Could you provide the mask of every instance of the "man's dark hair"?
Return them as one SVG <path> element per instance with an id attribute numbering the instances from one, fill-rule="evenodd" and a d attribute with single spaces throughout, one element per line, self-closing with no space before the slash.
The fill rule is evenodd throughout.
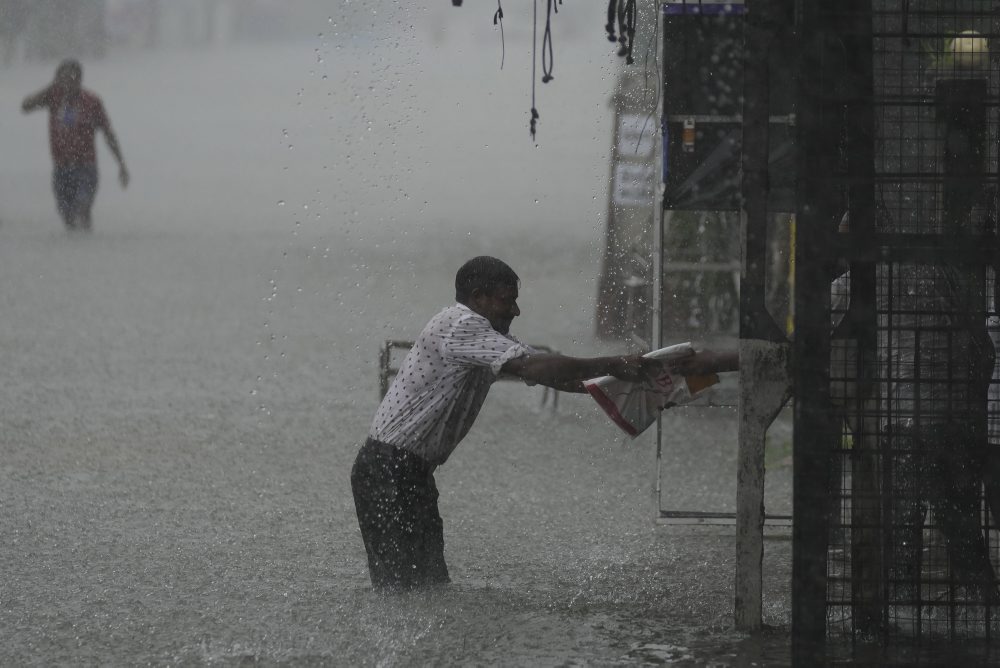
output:
<path id="1" fill-rule="evenodd" d="M 65 71 L 72 73 L 78 81 L 82 79 L 82 64 L 77 59 L 66 59 L 61 61 L 57 68 L 57 74 L 61 73 Z"/>
<path id="2" fill-rule="evenodd" d="M 519 283 L 519 277 L 507 264 L 496 258 L 488 256 L 477 256 L 466 262 L 457 272 L 455 281 L 456 293 L 456 300 L 461 303 L 466 303 L 476 288 L 490 295 L 499 286 L 517 287 Z"/>

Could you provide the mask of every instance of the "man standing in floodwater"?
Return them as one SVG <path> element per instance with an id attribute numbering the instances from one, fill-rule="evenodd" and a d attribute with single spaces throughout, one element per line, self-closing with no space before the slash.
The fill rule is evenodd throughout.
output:
<path id="1" fill-rule="evenodd" d="M 608 374 L 632 382 L 660 374 L 663 363 L 636 355 L 588 358 L 538 353 L 509 334 L 510 322 L 521 313 L 517 305 L 519 278 L 507 264 L 493 257 L 481 256 L 469 260 L 458 270 L 455 282 L 457 303 L 442 310 L 430 320 L 412 347 L 376 412 L 367 440 L 358 453 L 350 476 L 360 528 L 368 557 L 370 578 L 375 589 L 411 588 L 422 585 L 450 582 L 444 556 L 443 528 L 433 470 L 444 463 L 474 423 L 492 383 L 502 374 L 565 391 L 584 392 L 582 380 Z"/>
<path id="2" fill-rule="evenodd" d="M 54 167 L 52 180 L 58 211 L 67 228 L 92 229 L 91 211 L 98 185 L 98 173 L 96 157 L 95 134 L 98 129 L 103 131 L 109 148 L 119 164 L 119 180 L 123 188 L 128 187 L 129 175 L 117 139 L 100 98 L 91 92 L 82 88 L 82 66 L 78 61 L 69 59 L 62 62 L 57 68 L 54 81 L 40 92 L 29 96 L 23 101 L 22 110 L 26 113 L 45 107 L 49 112 L 49 138 Z"/>

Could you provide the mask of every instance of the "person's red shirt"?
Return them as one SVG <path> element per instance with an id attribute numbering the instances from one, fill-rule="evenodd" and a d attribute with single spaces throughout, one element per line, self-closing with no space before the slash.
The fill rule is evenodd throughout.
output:
<path id="1" fill-rule="evenodd" d="M 53 160 L 56 166 L 96 164 L 95 133 L 98 128 L 104 129 L 108 127 L 108 120 L 100 98 L 86 90 L 80 90 L 78 94 L 71 98 L 50 92 L 44 99 L 44 105 L 49 109 L 49 127 L 50 147 Z"/>

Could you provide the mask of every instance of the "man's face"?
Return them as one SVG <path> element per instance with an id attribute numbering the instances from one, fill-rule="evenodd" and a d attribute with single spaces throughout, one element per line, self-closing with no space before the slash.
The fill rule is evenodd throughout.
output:
<path id="1" fill-rule="evenodd" d="M 76 70 L 72 68 L 60 68 L 57 72 L 55 79 L 55 85 L 63 95 L 72 95 L 78 93 L 81 87 L 80 77 Z"/>
<path id="2" fill-rule="evenodd" d="M 496 287 L 489 293 L 476 291 L 473 295 L 471 306 L 474 311 L 487 318 L 494 329 L 502 334 L 508 334 L 512 320 L 521 314 L 517 304 L 518 290 L 516 286 L 509 286 L 501 285 Z"/>

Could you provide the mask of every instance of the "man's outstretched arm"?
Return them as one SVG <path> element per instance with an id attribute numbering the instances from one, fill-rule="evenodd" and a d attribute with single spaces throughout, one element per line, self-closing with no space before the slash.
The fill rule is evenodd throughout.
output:
<path id="1" fill-rule="evenodd" d="M 22 112 L 27 113 L 46 106 L 49 92 L 49 87 L 46 88 L 34 94 L 27 96 L 22 103 Z"/>
<path id="2" fill-rule="evenodd" d="M 630 381 L 636 381 L 655 376 L 663 370 L 663 362 L 638 355 L 588 358 L 578 358 L 555 354 L 539 354 L 511 359 L 502 366 L 502 373 L 509 374 L 562 391 L 584 392 L 582 380 L 608 375 Z"/>

